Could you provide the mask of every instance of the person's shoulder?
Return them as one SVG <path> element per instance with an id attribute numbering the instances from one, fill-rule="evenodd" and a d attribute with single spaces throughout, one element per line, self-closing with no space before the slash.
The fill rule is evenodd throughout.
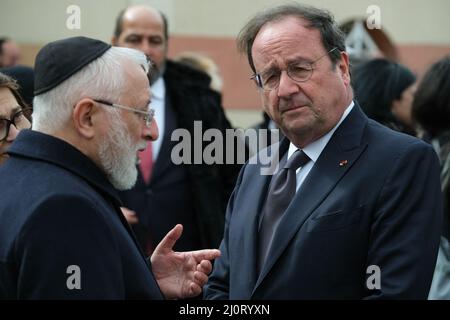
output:
<path id="1" fill-rule="evenodd" d="M 105 211 L 98 202 L 95 201 L 95 197 L 90 197 L 74 192 L 61 191 L 59 192 L 53 192 L 45 197 L 42 196 L 29 203 L 29 208 L 24 212 L 26 217 L 23 221 L 22 233 L 28 233 L 33 229 L 37 228 L 43 232 L 48 231 L 54 232 L 58 229 L 79 229 L 85 232 L 89 229 L 102 229 L 107 228 L 109 229 Z"/>
<path id="2" fill-rule="evenodd" d="M 395 144 L 404 144 L 417 143 L 424 146 L 428 144 L 418 138 L 408 134 L 394 130 L 373 120 L 369 119 L 368 125 L 368 129 L 371 136 L 377 138 L 380 142 L 385 143 L 388 141 Z"/>
<path id="3" fill-rule="evenodd" d="M 17 192 L 13 189 L 22 189 L 21 191 L 26 193 L 27 197 L 24 199 L 34 199 L 37 197 L 47 197 L 52 194 L 66 191 L 69 192 L 77 192 L 79 185 L 78 179 L 69 171 L 65 168 L 50 162 L 26 156 L 22 156 L 12 155 L 5 164 L 0 169 L 0 173 L 3 178 L 0 184 L 10 184 L 14 181 L 13 186 L 6 190 L 13 192 Z"/>
<path id="4" fill-rule="evenodd" d="M 372 120 L 369 120 L 368 127 L 368 137 L 371 145 L 377 149 L 379 155 L 387 155 L 388 154 L 394 157 L 397 157 L 410 152 L 416 152 L 435 153 L 431 145 L 416 137 L 400 132 L 391 129 Z"/>
<path id="5" fill-rule="evenodd" d="M 92 195 L 96 195 L 95 188 L 82 177 L 74 172 L 69 168 L 60 166 L 51 162 L 37 161 L 32 161 L 35 165 L 34 172 L 38 173 L 35 177 L 31 176 L 28 183 L 37 186 L 33 189 L 44 197 L 53 196 L 60 196 L 62 195 L 70 197 L 79 197 L 83 195 L 85 197 L 92 198 Z"/>
<path id="6" fill-rule="evenodd" d="M 21 193 L 21 206 L 29 212 L 41 206 L 56 206 L 61 203 L 61 210 L 68 212 L 74 207 L 81 205 L 83 202 L 87 202 L 94 206 L 98 206 L 99 201 L 102 197 L 94 187 L 81 177 L 67 169 L 46 161 L 38 161 L 33 159 L 12 157 L 5 166 L 5 172 L 9 175 L 5 180 L 11 181 L 15 180 L 15 188 L 8 189 L 8 194 Z M 17 199 L 9 199 L 9 202 L 17 202 Z M 20 179 L 16 178 L 20 175 Z"/>
<path id="7" fill-rule="evenodd" d="M 30 186 L 32 188 L 28 193 L 26 197 L 19 197 L 9 201 L 0 207 L 0 221 L 3 223 L 8 222 L 8 226 L 2 225 L 7 229 L 0 228 L 4 233 L 4 241 L 10 245 L 18 240 L 21 243 L 30 239 L 36 239 L 40 237 L 39 235 L 48 233 L 55 234 L 63 230 L 75 229 L 85 232 L 89 229 L 108 229 L 105 216 L 93 199 L 77 195 L 73 192 L 48 190 L 47 195 L 39 191 L 37 186 Z M 4 210 L 9 208 L 9 212 Z"/>

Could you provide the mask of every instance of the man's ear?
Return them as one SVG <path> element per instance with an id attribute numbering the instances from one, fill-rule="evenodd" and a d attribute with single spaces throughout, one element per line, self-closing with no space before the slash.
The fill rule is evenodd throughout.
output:
<path id="1" fill-rule="evenodd" d="M 338 65 L 339 71 L 343 80 L 346 85 L 350 85 L 350 66 L 349 57 L 347 52 L 341 52 L 341 58 L 338 63 Z"/>
<path id="2" fill-rule="evenodd" d="M 96 118 L 99 109 L 95 107 L 96 103 L 92 99 L 84 98 L 75 105 L 74 110 L 72 115 L 74 126 L 74 128 L 79 134 L 88 139 L 92 139 L 95 134 L 95 128 L 94 126 Z"/>

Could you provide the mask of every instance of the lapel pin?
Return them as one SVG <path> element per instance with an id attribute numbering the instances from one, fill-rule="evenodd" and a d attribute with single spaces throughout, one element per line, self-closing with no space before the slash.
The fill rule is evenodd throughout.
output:
<path id="1" fill-rule="evenodd" d="M 343 167 L 347 165 L 348 164 L 348 160 L 341 160 L 339 164 L 340 167 Z"/>

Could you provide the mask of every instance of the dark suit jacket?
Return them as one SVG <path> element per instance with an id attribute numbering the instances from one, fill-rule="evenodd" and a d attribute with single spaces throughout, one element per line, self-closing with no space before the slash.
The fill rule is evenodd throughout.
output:
<path id="1" fill-rule="evenodd" d="M 136 185 L 133 189 L 120 193 L 125 206 L 136 211 L 140 221 L 139 225 L 133 227 L 144 246 L 146 231 L 151 234 L 154 246 L 161 240 L 166 233 L 178 223 L 183 223 L 184 229 L 182 237 L 174 248 L 179 251 L 191 250 L 203 248 L 218 248 L 223 235 L 226 206 L 235 184 L 241 165 L 203 164 L 183 164 L 178 166 L 174 165 L 171 159 L 172 148 L 179 143 L 171 140 L 172 131 L 178 128 L 186 129 L 194 142 L 194 121 L 201 121 L 203 131 L 212 128 L 218 129 L 225 134 L 225 130 L 231 128 L 222 108 L 220 95 L 209 88 L 210 79 L 206 74 L 177 63 L 167 61 L 164 77 L 166 88 L 166 114 L 165 133 L 160 133 L 160 139 L 164 139 L 149 183 L 145 184 L 140 173 Z M 191 156 L 195 155 L 194 143 L 192 143 Z"/>
<path id="2" fill-rule="evenodd" d="M 228 207 L 224 239 L 220 247 L 222 255 L 215 263 L 214 270 L 204 291 L 206 299 L 359 299 L 363 298 L 398 299 L 426 299 L 429 289 L 436 259 L 442 220 L 442 202 L 439 179 L 439 163 L 432 148 L 419 140 L 386 128 L 367 118 L 357 105 L 335 132 L 286 211 L 280 223 L 268 258 L 259 276 L 256 272 L 258 228 L 257 223 L 270 178 L 260 175 L 260 165 L 246 165 L 242 169 Z M 380 267 L 381 290 L 369 290 L 367 284 L 375 284 L 370 277 L 375 274 L 368 266 Z M 287 138 L 280 149 L 282 154 L 287 151 L 288 143 Z"/>
<path id="3" fill-rule="evenodd" d="M 61 140 L 44 134 L 23 129 L 9 151 L 11 158 L 0 169 L 0 188 L 2 195 L 0 203 L 0 299 L 163 299 L 162 295 L 151 271 L 119 209 L 120 201 L 116 192 L 102 171 L 89 159 L 72 146 Z M 69 278 L 74 272 L 67 273 L 68 267 L 74 265 L 80 268 L 80 290 L 69 290 L 65 282 L 76 283 Z"/>

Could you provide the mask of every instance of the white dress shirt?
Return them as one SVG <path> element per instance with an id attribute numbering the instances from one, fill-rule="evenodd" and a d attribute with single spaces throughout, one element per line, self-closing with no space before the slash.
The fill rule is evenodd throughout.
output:
<path id="1" fill-rule="evenodd" d="M 166 89 L 163 77 L 159 77 L 159 78 L 151 87 L 151 106 L 155 111 L 155 119 L 158 126 L 159 132 L 159 137 L 156 141 L 152 142 L 152 149 L 153 147 L 152 153 L 153 161 L 156 162 L 157 157 L 161 148 L 165 132 L 164 133 L 165 125 L 165 97 Z"/>

